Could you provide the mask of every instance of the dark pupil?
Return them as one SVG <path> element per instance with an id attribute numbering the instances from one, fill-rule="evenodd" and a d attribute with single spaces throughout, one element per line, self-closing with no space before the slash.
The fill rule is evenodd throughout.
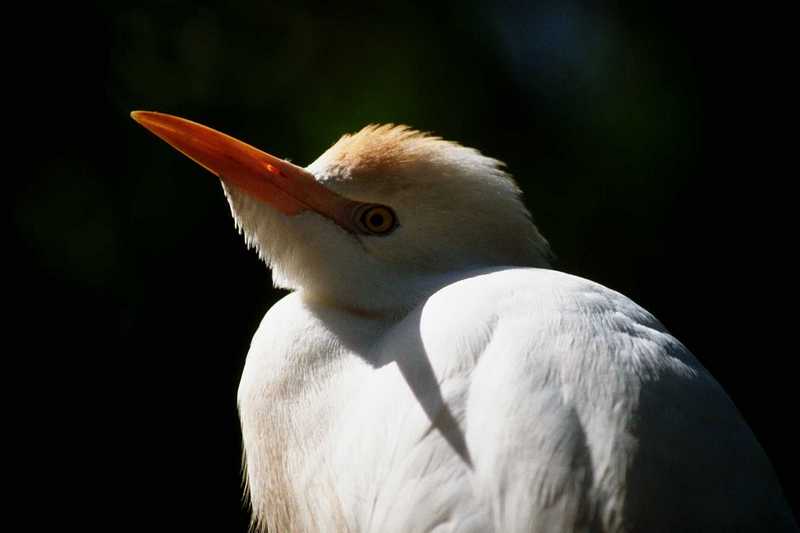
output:
<path id="1" fill-rule="evenodd" d="M 376 213 L 369 216 L 369 222 L 372 227 L 379 227 L 383 225 L 384 219 L 382 214 Z"/>

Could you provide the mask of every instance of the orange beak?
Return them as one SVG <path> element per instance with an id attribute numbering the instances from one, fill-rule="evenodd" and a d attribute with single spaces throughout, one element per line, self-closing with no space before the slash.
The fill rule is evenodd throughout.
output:
<path id="1" fill-rule="evenodd" d="M 251 196 L 270 205 L 279 211 L 291 217 L 309 209 L 333 220 L 348 231 L 352 226 L 352 211 L 358 203 L 338 195 L 318 182 L 313 175 L 304 169 L 289 162 L 275 157 L 232 137 L 200 124 L 170 114 L 142 111 L 135 111 L 130 114 L 134 120 L 227 183 L 236 186 Z"/>

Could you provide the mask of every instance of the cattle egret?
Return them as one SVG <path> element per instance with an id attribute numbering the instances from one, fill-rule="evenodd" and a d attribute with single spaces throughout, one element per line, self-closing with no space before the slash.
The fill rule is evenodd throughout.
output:
<path id="1" fill-rule="evenodd" d="M 255 524 L 269 532 L 559 532 L 794 531 L 798 530 L 768 458 L 724 391 L 697 359 L 649 313 L 621 294 L 593 282 L 549 269 L 549 245 L 533 224 L 516 185 L 499 162 L 469 148 L 401 126 L 369 126 L 340 140 L 305 169 L 209 128 L 177 117 L 153 112 L 133 112 L 133 119 L 220 178 L 238 229 L 271 269 L 275 285 L 292 291 L 267 312 L 252 340 L 238 393 L 248 486 Z"/>

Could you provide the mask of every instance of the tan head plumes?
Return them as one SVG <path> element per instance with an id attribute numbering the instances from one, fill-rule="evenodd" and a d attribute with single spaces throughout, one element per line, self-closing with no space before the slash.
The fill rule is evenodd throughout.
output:
<path id="1" fill-rule="evenodd" d="M 443 159 L 444 155 L 456 151 L 475 151 L 403 125 L 386 124 L 382 125 L 370 124 L 356 133 L 343 135 L 339 141 L 326 151 L 320 158 L 325 160 L 331 168 L 349 173 L 355 177 L 364 175 L 377 176 L 392 174 L 399 169 L 426 164 L 435 164 Z"/>

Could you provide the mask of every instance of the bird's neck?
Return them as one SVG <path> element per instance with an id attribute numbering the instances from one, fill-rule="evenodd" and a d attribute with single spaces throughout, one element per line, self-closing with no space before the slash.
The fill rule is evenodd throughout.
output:
<path id="1" fill-rule="evenodd" d="M 513 268 L 505 266 L 479 267 L 451 272 L 417 276 L 412 279 L 387 279 L 385 283 L 376 284 L 364 283 L 360 288 L 365 290 L 337 290 L 337 284 L 326 284 L 323 290 L 298 289 L 299 296 L 311 307 L 332 309 L 366 320 L 376 320 L 391 323 L 401 320 L 413 310 L 424 304 L 426 300 L 440 289 L 457 281 L 492 271 Z"/>

